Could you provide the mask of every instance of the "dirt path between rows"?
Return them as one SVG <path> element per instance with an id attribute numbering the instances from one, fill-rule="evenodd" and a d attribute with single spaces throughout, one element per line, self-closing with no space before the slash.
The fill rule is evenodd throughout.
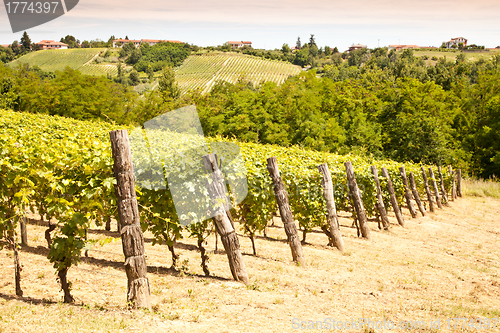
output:
<path id="1" fill-rule="evenodd" d="M 204 277 L 200 264 L 200 257 L 193 240 L 186 238 L 179 241 L 181 273 L 170 270 L 171 260 L 166 246 L 151 246 L 151 234 L 146 234 L 146 250 L 154 313 L 126 310 L 126 282 L 120 241 L 95 247 L 79 266 L 70 268 L 69 275 L 77 305 L 61 305 L 62 294 L 52 267 L 46 258 L 47 251 L 43 232 L 46 227 L 34 224 L 28 226 L 30 247 L 21 249 L 21 259 L 24 266 L 22 286 L 26 297 L 22 299 L 15 298 L 12 254 L 7 248 L 0 251 L 0 332 L 231 332 L 291 332 L 298 331 L 331 332 L 333 324 L 349 328 L 349 332 L 410 332 L 419 324 L 422 332 L 456 332 L 463 324 L 447 318 L 463 317 L 478 328 L 486 328 L 487 318 L 490 325 L 488 332 L 500 331 L 500 322 L 493 328 L 494 318 L 500 318 L 500 199 L 467 197 L 451 203 L 449 208 L 413 220 L 405 209 L 406 228 L 399 227 L 391 216 L 392 228 L 389 232 L 377 230 L 377 223 L 369 222 L 373 240 L 366 241 L 357 237 L 348 213 L 343 213 L 340 222 L 346 250 L 343 254 L 326 246 L 328 240 L 320 231 L 309 234 L 304 249 L 307 264 L 301 268 L 293 264 L 283 228 L 279 225 L 268 229 L 268 240 L 260 236 L 256 241 L 258 256 L 252 256 L 251 241 L 245 237 L 239 237 L 251 283 L 248 287 L 232 281 L 225 253 L 213 253 L 215 238 L 208 238 L 211 277 Z M 118 235 L 97 230 L 89 232 L 92 239 L 105 239 L 107 235 Z M 373 331 L 359 327 L 360 319 L 375 327 Z M 464 325 L 464 332 L 478 332 L 473 327 Z"/>

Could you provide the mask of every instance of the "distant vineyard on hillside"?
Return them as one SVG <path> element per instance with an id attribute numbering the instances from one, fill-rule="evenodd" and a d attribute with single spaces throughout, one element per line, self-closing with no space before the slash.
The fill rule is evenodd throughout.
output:
<path id="1" fill-rule="evenodd" d="M 271 81 L 281 85 L 288 77 L 300 74 L 301 68 L 286 62 L 263 59 L 247 55 L 232 53 L 209 53 L 201 55 L 192 55 L 186 59 L 182 65 L 176 69 L 176 79 L 182 91 L 200 89 L 204 92 L 208 92 L 214 85 L 217 81 L 225 81 L 233 83 L 242 77 L 250 81 L 255 85 L 259 84 L 264 81 Z"/>
<path id="2" fill-rule="evenodd" d="M 104 75 L 108 72 L 112 74 L 116 73 L 116 68 L 113 70 L 106 67 L 100 68 L 101 67 L 107 65 L 84 65 L 105 49 L 77 49 L 55 50 L 44 50 L 30 53 L 8 64 L 10 67 L 14 68 L 18 66 L 18 64 L 28 64 L 31 66 L 38 66 L 44 71 L 54 72 L 57 70 L 63 70 L 68 66 L 73 69 L 78 70 L 85 74 L 92 75 Z M 99 68 L 94 68 L 94 67 L 99 66 Z"/>

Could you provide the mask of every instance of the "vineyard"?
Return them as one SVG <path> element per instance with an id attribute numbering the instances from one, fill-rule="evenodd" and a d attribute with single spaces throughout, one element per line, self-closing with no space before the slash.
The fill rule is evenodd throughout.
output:
<path id="1" fill-rule="evenodd" d="M 182 91 L 194 90 L 199 89 L 203 92 L 208 92 L 218 81 L 226 81 L 234 84 L 239 79 L 243 78 L 257 85 L 263 82 L 271 81 L 281 85 L 288 77 L 297 75 L 301 71 L 299 67 L 286 62 L 267 60 L 242 54 L 228 53 L 207 53 L 202 55 L 192 55 L 187 58 L 181 66 L 176 69 L 176 79 Z"/>
<path id="2" fill-rule="evenodd" d="M 61 71 L 68 67 L 73 69 L 82 71 L 82 73 L 89 75 L 104 75 L 107 73 L 113 73 L 113 70 L 99 65 L 84 65 L 105 49 L 66 49 L 64 50 L 44 50 L 30 53 L 20 58 L 15 60 L 8 65 L 12 68 L 16 68 L 19 64 L 28 64 L 31 66 L 38 66 L 44 71 L 50 72 Z"/>
<path id="3" fill-rule="evenodd" d="M 78 69 L 82 74 L 87 75 L 95 76 L 106 75 L 114 76 L 117 75 L 118 71 L 117 69 L 117 65 L 113 64 L 86 64 L 84 65 Z"/>
<path id="4" fill-rule="evenodd" d="M 82 122 L 64 118 L 3 111 L 0 120 L 0 137 L 1 147 L 0 166 L 2 175 L 0 208 L 5 218 L 0 226 L 5 239 L 15 249 L 15 226 L 22 221 L 28 211 L 38 213 L 42 221 L 56 220 L 56 224 L 50 224 L 45 236 L 50 249 L 48 256 L 58 273 L 67 303 L 72 301 L 66 276 L 68 269 L 80 262 L 82 251 L 96 242 L 88 239 L 87 231 L 92 225 L 101 226 L 107 224 L 113 219 L 118 220 L 117 201 L 114 190 L 113 159 L 111 155 L 109 132 L 116 128 L 105 123 L 95 122 Z M 401 206 L 410 189 L 401 176 L 401 164 L 390 161 L 377 161 L 350 155 L 345 156 L 309 151 L 296 147 L 287 148 L 249 143 L 239 143 L 248 182 L 248 193 L 245 199 L 231 211 L 240 231 L 252 238 L 254 255 L 258 252 L 253 241 L 259 233 L 266 233 L 269 222 L 278 210 L 273 190 L 275 178 L 268 177 L 270 170 L 265 158 L 276 157 L 294 215 L 305 239 L 307 234 L 319 230 L 327 235 L 332 243 L 322 186 L 322 179 L 318 169 L 319 164 L 327 163 L 331 174 L 336 210 L 353 213 L 363 236 L 367 221 L 362 221 L 365 213 L 369 218 L 378 216 L 380 201 L 384 202 L 385 207 Z M 136 191 L 143 231 L 151 232 L 154 236 L 153 243 L 166 244 L 171 252 L 174 267 L 178 266 L 175 243 L 184 237 L 195 239 L 202 254 L 202 265 L 206 275 L 210 274 L 203 243 L 213 230 L 210 220 L 198 221 L 187 226 L 177 216 L 170 191 L 151 184 Z M 139 184 L 143 174 L 162 175 L 180 177 L 191 169 L 176 169 L 160 162 L 156 164 L 136 146 L 134 156 L 137 177 Z M 154 133 L 154 140 L 161 142 L 172 141 L 174 147 L 183 147 L 187 153 L 195 151 L 201 146 L 189 135 L 160 131 Z M 385 167 L 392 180 L 394 198 L 384 189 L 380 200 L 371 169 L 372 164 L 378 168 Z M 418 191 L 424 193 L 424 181 L 419 165 L 408 163 L 404 165 L 411 179 L 415 178 Z M 211 137 L 208 141 L 212 151 L 220 150 L 221 146 L 237 143 Z M 345 165 L 349 161 L 353 163 L 357 185 L 353 187 L 352 179 L 346 178 Z M 445 181 L 440 182 L 451 191 L 454 175 L 445 174 Z M 355 193 L 360 193 L 366 212 L 358 210 Z M 198 162 L 182 152 L 184 165 Z M 382 189 L 391 188 L 386 177 L 379 177 Z M 129 129 L 132 138 L 142 131 Z M 17 292 L 22 295 L 20 283 Z"/>

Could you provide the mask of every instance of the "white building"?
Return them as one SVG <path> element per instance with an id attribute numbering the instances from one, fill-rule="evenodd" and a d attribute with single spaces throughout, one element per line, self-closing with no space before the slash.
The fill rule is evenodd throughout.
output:
<path id="1" fill-rule="evenodd" d="M 56 42 L 53 40 L 43 40 L 40 42 L 35 44 L 39 45 L 42 50 L 49 49 L 68 49 L 68 44 L 67 44 L 60 42 Z"/>
<path id="2" fill-rule="evenodd" d="M 455 45 L 458 47 L 461 42 L 465 48 L 466 45 L 467 47 L 467 39 L 466 39 L 462 37 L 456 37 L 458 38 L 453 38 L 449 41 L 445 43 L 447 48 L 452 48 L 453 45 Z"/>
<path id="3" fill-rule="evenodd" d="M 248 41 L 228 41 L 228 44 L 233 48 L 240 48 L 244 46 L 252 46 L 252 42 Z"/>

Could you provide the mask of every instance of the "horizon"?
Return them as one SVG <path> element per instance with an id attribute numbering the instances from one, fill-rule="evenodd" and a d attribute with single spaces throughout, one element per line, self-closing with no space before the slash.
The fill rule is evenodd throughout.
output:
<path id="1" fill-rule="evenodd" d="M 163 2 L 156 0 L 150 1 L 147 7 L 137 8 L 131 0 L 99 2 L 95 0 L 82 1 L 64 16 L 36 27 L 26 30 L 32 41 L 51 40 L 57 41 L 69 34 L 82 42 L 99 39 L 106 41 L 113 35 L 117 38 L 178 40 L 203 47 L 221 45 L 228 41 L 251 40 L 253 48 L 270 49 L 280 49 L 285 43 L 292 47 L 300 36 L 302 44 L 307 43 L 311 34 L 315 36 L 316 44 L 320 47 L 337 47 L 341 53 L 354 44 L 363 44 L 370 48 L 398 45 L 438 46 L 452 38 L 461 37 L 468 39 L 468 44 L 483 45 L 487 48 L 494 48 L 500 45 L 500 27 L 496 22 L 496 13 L 500 12 L 500 3 L 489 0 L 480 0 L 473 2 L 444 0 L 437 2 L 426 0 L 416 3 L 406 0 L 398 2 L 387 0 L 372 2 L 360 0 L 347 4 L 339 1 L 326 3 L 316 0 L 304 6 L 297 1 L 274 0 L 267 2 L 260 0 L 249 3 L 217 0 L 209 4 L 198 0 L 190 3 Z M 0 44 L 9 44 L 21 38 L 22 32 L 12 33 L 4 5 L 0 11 Z"/>

